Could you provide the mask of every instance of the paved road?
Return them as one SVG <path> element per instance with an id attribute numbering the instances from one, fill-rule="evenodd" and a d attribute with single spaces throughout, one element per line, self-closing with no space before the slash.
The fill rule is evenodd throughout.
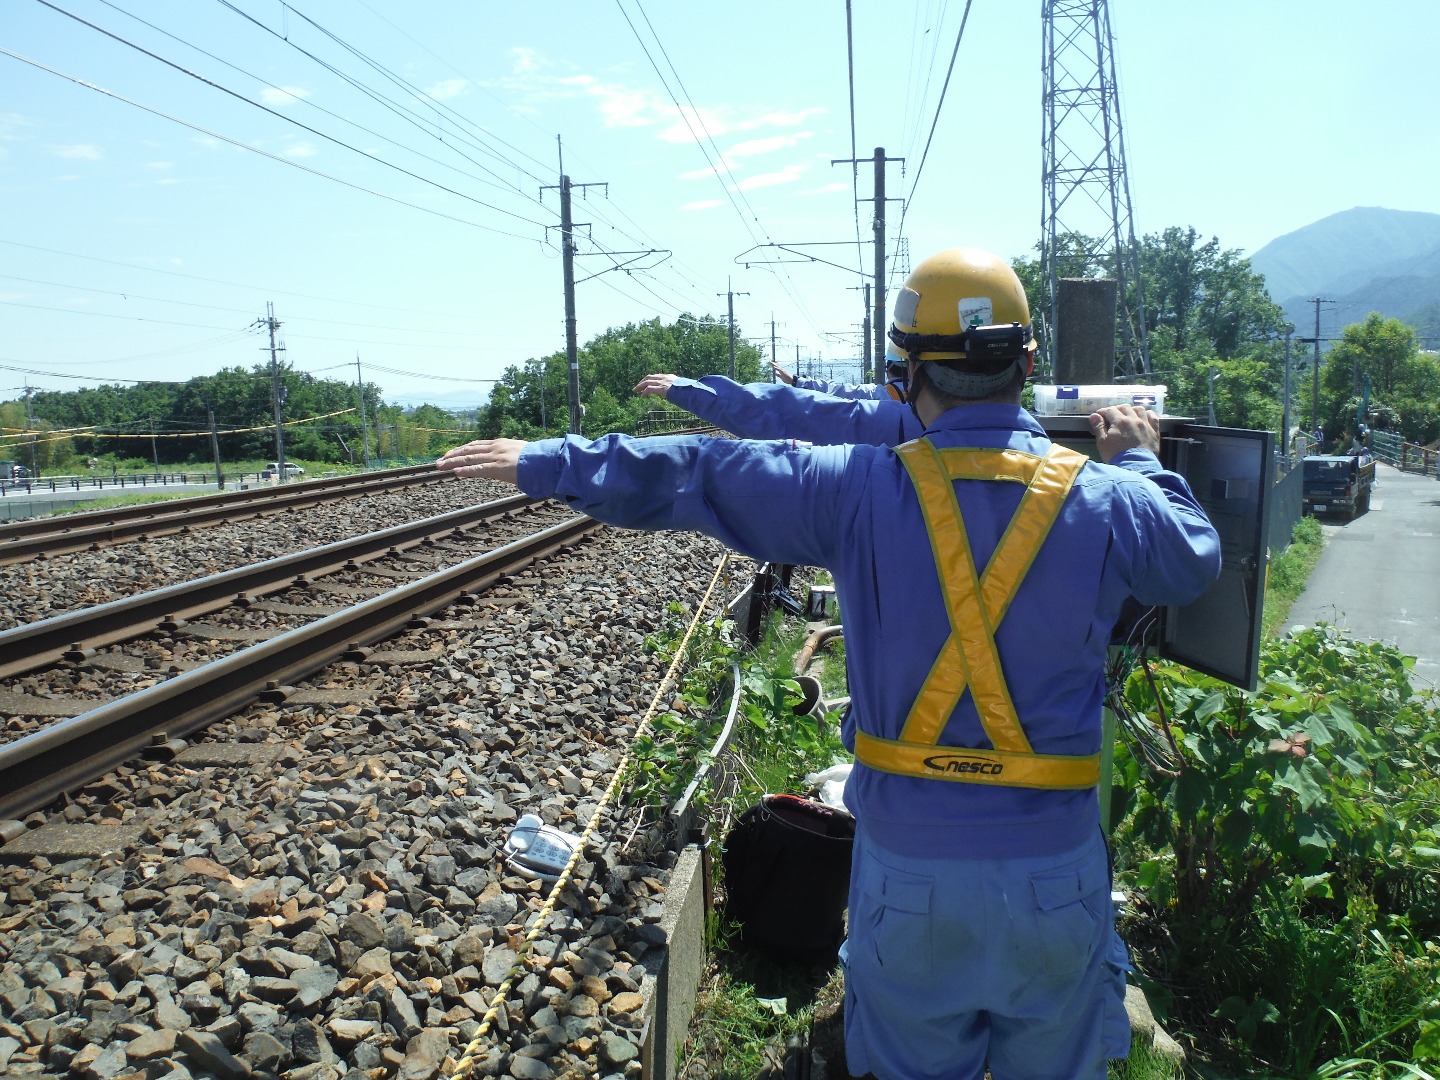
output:
<path id="1" fill-rule="evenodd" d="M 1291 609 L 1289 624 L 1333 623 L 1359 638 L 1391 644 L 1415 658 L 1416 687 L 1440 685 L 1440 481 L 1379 464 L 1370 512 L 1349 523 L 1322 517 L 1326 546 L 1306 589 Z"/>

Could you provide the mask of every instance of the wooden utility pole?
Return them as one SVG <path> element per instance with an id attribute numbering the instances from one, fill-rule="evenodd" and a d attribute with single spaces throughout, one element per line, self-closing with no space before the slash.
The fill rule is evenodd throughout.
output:
<path id="1" fill-rule="evenodd" d="M 272 397 L 275 430 L 274 435 L 278 476 L 278 482 L 283 483 L 285 479 L 285 465 L 282 416 L 285 393 L 285 389 L 281 381 L 278 352 L 284 350 L 284 346 L 277 343 L 276 334 L 281 323 L 273 315 L 273 302 L 268 302 L 267 307 L 267 315 L 264 322 L 268 329 L 270 341 L 269 348 L 271 359 Z"/>
<path id="2" fill-rule="evenodd" d="M 361 371 L 359 354 L 357 350 L 356 364 L 357 368 L 357 384 L 359 399 L 360 416 L 362 425 L 362 468 L 368 468 L 369 455 L 368 448 L 368 427 L 363 376 Z"/>
<path id="3" fill-rule="evenodd" d="M 212 446 L 212 454 L 216 472 L 217 489 L 224 489 L 224 479 L 221 464 L 218 442 L 218 434 L 213 407 L 207 401 L 206 406 Z"/>
<path id="4" fill-rule="evenodd" d="M 606 185 L 602 183 L 575 184 L 564 174 L 562 156 L 559 188 L 561 201 L 562 265 L 564 288 L 566 351 L 568 370 L 569 432 L 575 434 L 580 434 L 582 409 L 580 398 L 577 328 L 576 318 L 574 261 L 576 256 L 575 228 L 577 224 L 572 217 L 572 189 Z"/>
<path id="5" fill-rule="evenodd" d="M 562 228 L 562 261 L 564 281 L 566 352 L 568 373 L 569 433 L 579 434 L 581 430 L 581 409 L 579 380 L 574 268 L 575 246 L 571 208 L 571 182 L 569 177 L 562 174 L 560 178 Z"/>
<path id="6" fill-rule="evenodd" d="M 718 295 L 727 295 L 727 312 L 729 332 L 729 376 L 733 382 L 737 377 L 737 371 L 735 351 L 735 324 L 733 310 L 733 299 L 735 295 L 749 296 L 748 292 L 735 293 L 730 287 L 730 282 L 727 277 L 727 293 Z"/>
<path id="7" fill-rule="evenodd" d="M 874 165 L 873 200 L 875 207 L 872 220 L 874 244 L 873 295 L 873 309 L 867 302 L 867 310 L 872 312 L 871 322 L 874 342 L 873 365 L 874 382 L 884 383 L 885 343 L 888 323 L 886 318 L 885 231 L 886 224 L 885 207 L 886 203 L 885 166 L 887 162 L 904 162 L 905 158 L 887 158 L 883 147 L 876 147 L 872 159 L 832 159 L 832 164 L 847 163 L 856 164 L 863 160 L 872 160 Z"/>

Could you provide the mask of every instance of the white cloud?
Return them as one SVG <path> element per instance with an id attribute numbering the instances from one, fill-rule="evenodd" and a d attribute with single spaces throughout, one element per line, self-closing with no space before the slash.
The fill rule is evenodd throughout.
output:
<path id="1" fill-rule="evenodd" d="M 706 167 L 689 171 L 679 174 L 678 179 L 684 181 L 689 181 L 709 179 L 717 175 L 717 170 L 707 165 Z"/>
<path id="2" fill-rule="evenodd" d="M 832 194 L 840 192 L 849 192 L 851 189 L 851 185 L 846 183 L 838 182 L 827 183 L 815 188 L 801 190 L 798 194 L 807 196 Z"/>
<path id="3" fill-rule="evenodd" d="M 56 156 L 68 160 L 80 160 L 97 161 L 102 159 L 103 153 L 99 147 L 93 144 L 69 144 L 71 145 L 57 146 L 53 145 L 47 148 Z"/>
<path id="4" fill-rule="evenodd" d="M 263 104 L 284 108 L 308 97 L 309 91 L 299 87 L 276 87 L 268 86 L 261 89 L 260 99 Z"/>
<path id="5" fill-rule="evenodd" d="M 425 91 L 428 96 L 437 100 L 449 100 L 461 96 L 469 86 L 469 80 L 462 78 L 456 78 L 442 81 L 433 85 Z"/>
<path id="6" fill-rule="evenodd" d="M 518 75 L 538 70 L 544 65 L 538 50 L 526 47 L 516 47 L 511 50 L 511 54 L 514 59 L 513 69 Z"/>
<path id="7" fill-rule="evenodd" d="M 681 207 L 682 211 L 701 211 L 706 210 L 723 205 L 723 200 L 698 200 L 685 204 Z"/>
<path id="8" fill-rule="evenodd" d="M 788 135 L 778 135 L 744 141 L 736 144 L 725 151 L 726 160 L 733 161 L 792 147 L 801 141 L 812 137 L 813 133 L 806 131 Z"/>
<path id="9" fill-rule="evenodd" d="M 0 140 L 12 141 L 18 139 L 22 130 L 37 126 L 35 121 L 21 114 L 12 112 L 0 113 Z"/>
<path id="10" fill-rule="evenodd" d="M 292 158 L 306 158 L 315 156 L 318 152 L 313 145 L 307 142 L 295 142 L 284 148 L 281 152 L 281 156 Z"/>
<path id="11" fill-rule="evenodd" d="M 145 162 L 144 168 L 161 171 L 170 169 L 174 167 L 173 162 L 163 161 Z"/>
<path id="12" fill-rule="evenodd" d="M 745 191 L 797 182 L 805 171 L 805 165 L 795 164 L 773 172 L 753 176 L 740 181 L 736 186 L 737 190 Z"/>

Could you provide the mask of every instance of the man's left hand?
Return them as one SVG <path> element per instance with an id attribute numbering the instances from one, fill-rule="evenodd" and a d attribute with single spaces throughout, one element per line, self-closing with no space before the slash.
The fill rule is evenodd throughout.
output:
<path id="1" fill-rule="evenodd" d="M 476 440 L 448 451 L 436 463 L 437 468 L 450 471 L 459 477 L 493 479 L 512 484 L 517 484 L 518 457 L 528 444 L 525 440 L 505 439 L 491 440 Z"/>

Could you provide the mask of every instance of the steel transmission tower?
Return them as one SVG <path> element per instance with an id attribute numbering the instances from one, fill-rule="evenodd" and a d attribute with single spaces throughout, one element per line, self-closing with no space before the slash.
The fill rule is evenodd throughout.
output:
<path id="1" fill-rule="evenodd" d="M 1043 188 L 1041 269 L 1043 334 L 1041 341 L 1043 371 L 1054 371 L 1059 281 L 1063 278 L 1112 278 L 1116 281 L 1118 331 L 1116 377 L 1130 379 L 1150 372 L 1142 287 L 1133 224 L 1107 0 L 1042 0 L 1043 68 Z"/>

